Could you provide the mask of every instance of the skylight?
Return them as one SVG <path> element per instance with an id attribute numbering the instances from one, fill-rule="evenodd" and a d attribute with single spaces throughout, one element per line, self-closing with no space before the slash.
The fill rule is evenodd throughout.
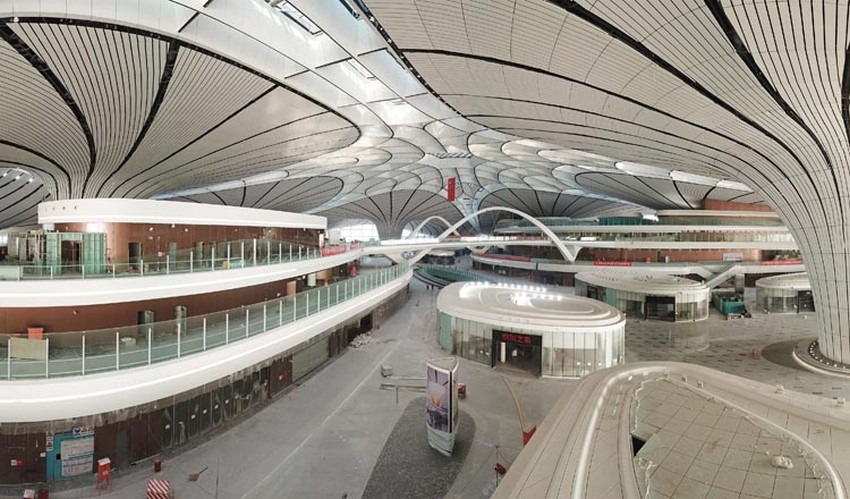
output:
<path id="1" fill-rule="evenodd" d="M 354 59 L 351 59 L 347 61 L 349 65 L 355 69 L 359 74 L 365 78 L 369 79 L 373 79 L 376 77 L 358 61 Z"/>
<path id="2" fill-rule="evenodd" d="M 321 29 L 306 16 L 303 14 L 288 1 L 272 0 L 266 0 L 271 6 L 285 15 L 305 30 L 314 35 L 321 33 Z"/>

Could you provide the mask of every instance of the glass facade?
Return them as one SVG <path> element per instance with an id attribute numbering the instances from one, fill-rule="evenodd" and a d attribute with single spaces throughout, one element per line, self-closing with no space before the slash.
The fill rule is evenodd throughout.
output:
<path id="1" fill-rule="evenodd" d="M 453 354 L 483 364 L 494 365 L 498 359 L 493 359 L 493 330 L 537 336 L 542 336 L 542 345 L 540 373 L 545 377 L 580 377 L 600 369 L 623 364 L 625 353 L 624 334 L 625 322 L 595 330 L 560 331 L 554 332 L 491 325 L 472 320 L 453 317 L 441 312 L 440 323 L 441 327 L 440 336 L 442 347 Z"/>
<path id="2" fill-rule="evenodd" d="M 800 290 L 787 288 L 769 287 L 758 286 L 756 303 L 759 310 L 772 313 L 789 313 L 814 312 L 814 302 L 812 294 L 810 290 Z"/>
<path id="3" fill-rule="evenodd" d="M 647 294 L 640 292 L 614 289 L 591 285 L 576 278 L 575 285 L 575 292 L 576 296 L 588 297 L 602 301 L 615 307 L 626 315 L 626 317 L 639 318 L 651 317 L 676 321 L 697 321 L 707 319 L 709 315 L 710 301 L 708 297 L 703 300 L 691 302 L 682 301 L 675 297 L 669 297 L 674 300 L 668 312 L 660 316 L 657 311 L 662 310 L 659 306 L 647 308 Z"/>

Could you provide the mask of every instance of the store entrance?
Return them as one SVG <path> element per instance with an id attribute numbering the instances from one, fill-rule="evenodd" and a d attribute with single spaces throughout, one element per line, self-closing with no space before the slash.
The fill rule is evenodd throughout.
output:
<path id="1" fill-rule="evenodd" d="M 808 312 L 815 312 L 813 295 L 811 291 L 798 291 L 797 296 L 797 313 Z"/>
<path id="2" fill-rule="evenodd" d="M 675 297 L 659 296 L 647 296 L 645 298 L 645 319 L 656 319 L 672 321 L 676 321 L 675 312 Z"/>
<path id="3" fill-rule="evenodd" d="M 530 335 L 493 330 L 492 337 L 491 367 L 500 367 L 505 369 L 526 372 L 539 377 L 542 371 L 542 337 Z"/>

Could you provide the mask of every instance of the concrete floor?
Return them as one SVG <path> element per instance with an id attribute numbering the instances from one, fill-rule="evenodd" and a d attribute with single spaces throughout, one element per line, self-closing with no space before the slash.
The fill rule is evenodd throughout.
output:
<path id="1" fill-rule="evenodd" d="M 170 480 L 178 499 L 209 498 L 360 498 L 386 439 L 409 402 L 422 394 L 408 391 L 395 392 L 381 389 L 380 365 L 391 364 L 395 376 L 424 377 L 426 359 L 446 355 L 436 346 L 436 292 L 413 280 L 410 302 L 381 325 L 370 344 L 358 349 L 351 348 L 301 384 L 238 425 L 193 448 L 165 460 L 163 471 L 156 477 Z M 707 322 L 680 325 L 655 321 L 628 320 L 627 329 L 627 361 L 652 360 L 678 360 L 705 365 L 771 384 L 782 384 L 789 389 L 832 396 L 850 396 L 850 381 L 817 375 L 751 356 L 751 352 L 782 341 L 815 336 L 816 317 L 756 314 L 752 319 L 726 321 L 714 312 Z M 521 449 L 521 434 L 516 409 L 499 372 L 485 366 L 461 359 L 460 380 L 469 386 L 469 394 L 460 407 L 476 420 L 475 439 L 459 475 L 446 498 L 473 498 L 490 496 L 497 482 L 493 468 L 497 460 L 508 467 Z M 575 381 L 540 379 L 514 374 L 506 375 L 520 399 L 527 426 L 539 424 L 558 397 L 575 385 Z M 149 465 L 116 479 L 113 491 L 103 497 L 144 497 L 147 479 L 154 476 Z M 53 498 L 94 497 L 94 487 L 50 493 Z M 188 482 L 186 477 L 208 466 L 198 482 Z"/>

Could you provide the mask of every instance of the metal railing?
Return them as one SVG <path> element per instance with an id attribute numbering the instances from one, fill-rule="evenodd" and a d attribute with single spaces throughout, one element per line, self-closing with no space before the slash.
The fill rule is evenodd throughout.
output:
<path id="1" fill-rule="evenodd" d="M 12 265 L 0 265 L 0 280 L 39 280 L 113 278 L 200 272 L 270 265 L 321 257 L 320 248 L 278 241 L 253 239 L 236 241 L 228 243 L 218 243 L 199 254 L 193 250 L 182 250 L 173 255 L 167 253 L 160 256 L 146 256 L 132 262 L 112 262 L 100 264 L 49 265 L 30 264 Z"/>
<path id="2" fill-rule="evenodd" d="M 175 320 L 92 331 L 47 333 L 43 337 L 46 359 L 31 360 L 12 358 L 11 337 L 0 349 L 0 378 L 6 380 L 74 376 L 120 370 L 149 365 L 194 354 L 240 341 L 316 314 L 404 276 L 408 269 L 407 265 L 395 265 L 289 296 L 229 310 Z"/>

